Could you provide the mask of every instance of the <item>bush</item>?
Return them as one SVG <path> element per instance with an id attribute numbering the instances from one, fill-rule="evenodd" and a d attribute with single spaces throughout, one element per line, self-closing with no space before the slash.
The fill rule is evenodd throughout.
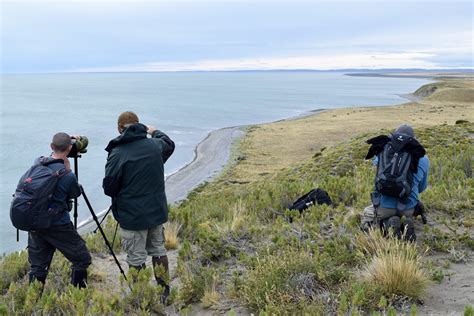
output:
<path id="1" fill-rule="evenodd" d="M 0 263 L 0 290 L 2 291 L 8 288 L 12 282 L 18 281 L 26 275 L 28 271 L 29 266 L 27 256 L 28 258 L 27 251 L 18 251 L 20 252 L 15 252 L 3 257 Z"/>
<path id="2" fill-rule="evenodd" d="M 253 310 L 260 311 L 271 311 L 271 313 L 281 314 L 290 313 L 294 311 L 308 308 L 312 305 L 320 307 L 319 299 L 321 295 L 327 293 L 324 285 L 318 278 L 320 271 L 324 267 L 320 267 L 312 254 L 304 250 L 299 251 L 290 248 L 279 253 L 271 254 L 263 254 L 258 256 L 255 263 L 243 277 L 240 283 L 241 288 L 237 290 L 246 304 Z"/>

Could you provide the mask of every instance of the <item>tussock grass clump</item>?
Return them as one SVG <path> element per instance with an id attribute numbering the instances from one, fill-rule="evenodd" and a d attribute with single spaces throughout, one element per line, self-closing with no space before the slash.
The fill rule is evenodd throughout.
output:
<path id="1" fill-rule="evenodd" d="M 246 209 L 244 204 L 243 204 L 241 199 L 234 205 L 232 213 L 232 219 L 229 228 L 230 232 L 235 232 L 239 230 L 243 227 L 246 222 Z"/>
<path id="2" fill-rule="evenodd" d="M 362 272 L 362 278 L 367 282 L 375 285 L 383 291 L 384 295 L 390 297 L 395 295 L 408 297 L 414 299 L 419 299 L 424 293 L 429 283 L 429 278 L 428 273 L 423 269 L 422 255 L 419 254 L 415 243 L 404 242 L 395 238 L 383 238 L 379 232 L 372 231 L 367 236 L 366 242 L 361 235 L 357 237 L 356 242 L 362 251 L 373 256 L 368 259 L 367 265 Z"/>
<path id="3" fill-rule="evenodd" d="M 176 222 L 171 221 L 164 224 L 165 242 L 165 248 L 168 250 L 177 249 L 179 245 L 179 242 L 178 235 L 182 225 Z"/>
<path id="4" fill-rule="evenodd" d="M 214 274 L 210 280 L 206 280 L 207 284 L 206 283 L 203 296 L 201 299 L 202 304 L 204 308 L 209 308 L 218 304 L 221 297 L 220 293 L 217 291 L 217 287 L 218 279 L 216 274 Z"/>

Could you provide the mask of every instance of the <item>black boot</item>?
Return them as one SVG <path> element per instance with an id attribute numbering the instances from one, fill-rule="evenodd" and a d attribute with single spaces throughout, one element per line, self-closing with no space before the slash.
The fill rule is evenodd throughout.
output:
<path id="1" fill-rule="evenodd" d="M 71 277 L 71 284 L 76 287 L 81 288 L 86 288 L 87 286 L 87 270 L 75 270 L 75 268 L 72 272 Z"/>
<path id="2" fill-rule="evenodd" d="M 40 276 L 34 275 L 30 273 L 29 276 L 29 282 L 30 284 L 34 282 L 34 281 L 38 281 L 44 285 L 42 286 L 44 286 L 46 278 L 46 275 L 42 276 Z"/>
<path id="3" fill-rule="evenodd" d="M 168 283 L 169 277 L 169 268 L 168 259 L 166 255 L 165 256 L 157 257 L 152 257 L 152 259 L 154 270 L 155 277 L 158 285 L 163 287 L 163 293 L 161 296 L 161 303 L 163 304 L 167 304 L 167 300 L 170 294 L 170 288 Z M 160 265 L 164 270 L 164 274 L 160 275 L 158 275 L 158 273 L 157 269 Z"/>
<path id="4" fill-rule="evenodd" d="M 130 270 L 130 269 L 134 269 L 137 271 L 131 275 L 132 280 L 133 282 L 137 282 L 139 278 L 138 277 L 139 274 L 141 270 L 146 269 L 146 265 L 144 262 L 143 264 L 136 266 L 130 265 L 129 263 L 129 272 Z"/>
<path id="5" fill-rule="evenodd" d="M 138 271 L 139 271 L 146 268 L 146 264 L 144 263 L 138 266 L 129 265 L 129 269 L 131 269 L 132 268 L 137 270 Z"/>
<path id="6" fill-rule="evenodd" d="M 415 232 L 414 221 L 412 217 L 406 217 L 405 220 L 404 224 L 405 228 L 404 237 L 406 241 L 415 242 L 416 240 L 416 236 Z"/>
<path id="7" fill-rule="evenodd" d="M 401 239 L 401 222 L 399 217 L 397 216 L 393 216 L 383 221 L 385 222 L 383 223 L 384 227 L 384 236 L 391 234 L 390 233 L 394 235 L 392 236 Z"/>

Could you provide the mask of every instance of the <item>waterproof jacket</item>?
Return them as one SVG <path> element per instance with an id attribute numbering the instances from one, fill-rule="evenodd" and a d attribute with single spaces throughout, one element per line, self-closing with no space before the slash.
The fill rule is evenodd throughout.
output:
<path id="1" fill-rule="evenodd" d="M 105 177 L 103 181 L 104 193 L 112 198 L 112 207 L 113 215 L 122 228 L 129 230 L 143 230 L 151 228 L 166 222 L 168 218 L 168 209 L 165 191 L 164 164 L 174 151 L 175 143 L 166 135 L 158 130 L 153 133 L 151 138 L 147 138 L 147 129 L 145 125 L 138 123 L 129 127 L 118 137 L 110 141 L 105 150 L 109 153 L 105 169 Z"/>

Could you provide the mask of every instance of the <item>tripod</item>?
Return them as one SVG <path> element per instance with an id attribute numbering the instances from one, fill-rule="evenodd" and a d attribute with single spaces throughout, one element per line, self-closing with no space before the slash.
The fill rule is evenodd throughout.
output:
<path id="1" fill-rule="evenodd" d="M 97 224 L 97 228 L 100 232 L 103 238 L 105 243 L 114 259 L 114 260 L 118 267 L 125 280 L 127 280 L 127 278 L 124 271 L 121 266 L 113 250 L 113 248 L 109 242 L 104 232 L 96 215 L 91 205 L 82 185 L 80 185 L 81 192 L 94 220 Z"/>
<path id="2" fill-rule="evenodd" d="M 103 230 L 99 221 L 94 211 L 86 194 L 82 185 L 79 185 L 81 193 L 88 207 L 93 219 L 97 223 L 97 228 L 94 233 L 99 230 L 103 238 L 105 243 L 114 259 L 114 260 L 118 267 L 125 280 L 127 280 L 126 275 L 119 262 L 113 250 L 113 246 L 109 242 Z M 77 230 L 77 216 L 78 218 L 77 207 L 78 207 L 77 198 L 74 198 L 74 225 Z M 76 177 L 78 177 L 78 158 L 82 156 L 76 154 L 74 157 L 74 166 Z M 104 219 L 107 215 L 111 208 L 109 208 L 109 211 L 105 214 Z M 114 238 L 115 240 L 115 235 Z"/>

